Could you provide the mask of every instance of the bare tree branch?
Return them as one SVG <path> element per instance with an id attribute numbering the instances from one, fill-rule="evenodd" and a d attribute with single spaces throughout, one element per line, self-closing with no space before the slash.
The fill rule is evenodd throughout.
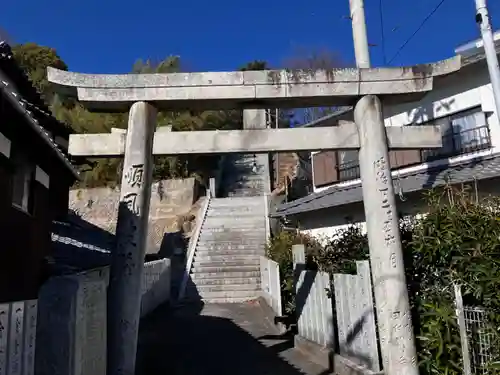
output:
<path id="1" fill-rule="evenodd" d="M 348 66 L 342 60 L 338 54 L 326 48 L 313 48 L 297 47 L 291 56 L 285 59 L 283 64 L 287 69 L 296 70 L 327 70 L 344 67 Z M 336 106 L 330 107 L 299 108 L 297 109 L 291 110 L 290 116 L 294 119 L 295 125 L 300 124 L 305 124 L 327 115 L 335 111 Z"/>

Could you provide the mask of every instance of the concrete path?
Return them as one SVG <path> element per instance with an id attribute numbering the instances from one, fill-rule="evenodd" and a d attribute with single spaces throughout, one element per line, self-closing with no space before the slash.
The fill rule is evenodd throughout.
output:
<path id="1" fill-rule="evenodd" d="M 173 310 L 163 306 L 141 321 L 137 368 L 136 375 L 292 375 L 320 375 L 329 373 L 324 369 L 311 362 L 293 348 L 293 337 L 284 338 L 279 336 L 274 326 L 266 319 L 258 302 L 251 302 L 242 304 L 218 304 L 199 306 L 186 306 Z"/>

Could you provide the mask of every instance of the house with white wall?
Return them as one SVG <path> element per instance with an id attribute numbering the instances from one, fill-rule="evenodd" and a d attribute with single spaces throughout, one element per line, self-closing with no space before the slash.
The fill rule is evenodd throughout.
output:
<path id="1" fill-rule="evenodd" d="M 417 101 L 394 105 L 383 103 L 385 126 L 441 125 L 443 148 L 431 150 L 390 150 L 390 161 L 400 215 L 413 215 L 426 212 L 426 204 L 422 194 L 427 190 L 448 184 L 457 185 L 473 185 L 480 196 L 500 195 L 500 128 L 483 48 L 481 41 L 474 41 L 456 49 L 462 60 L 462 68 L 458 71 L 435 80 L 433 90 L 425 94 Z M 312 153 L 312 164 L 314 192 L 302 198 L 278 206 L 272 217 L 285 217 L 296 224 L 300 230 L 306 231 L 316 236 L 330 236 L 353 221 L 363 225 L 365 221 L 357 150 L 316 152 Z M 344 120 L 353 121 L 352 109 L 347 108 L 305 126 L 337 126 Z M 499 42 L 496 50 L 500 52 L 500 31 L 494 37 Z"/>

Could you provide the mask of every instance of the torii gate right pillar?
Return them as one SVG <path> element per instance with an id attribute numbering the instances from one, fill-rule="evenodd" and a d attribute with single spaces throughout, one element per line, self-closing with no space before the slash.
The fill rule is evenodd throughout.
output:
<path id="1" fill-rule="evenodd" d="M 378 327 L 384 371 L 388 375 L 404 374 L 409 375 L 418 375 L 418 369 L 415 345 L 403 259 L 403 254 L 399 228 L 399 222 L 389 162 L 386 134 L 382 114 L 381 102 L 377 96 L 369 95 L 360 99 L 354 110 L 355 121 L 359 130 L 360 148 L 359 152 L 360 172 L 363 189 L 363 200 L 370 253 L 370 257 L 378 323 Z"/>
<path id="2" fill-rule="evenodd" d="M 370 254 L 370 259 L 378 322 L 378 327 L 384 372 L 388 375 L 419 375 L 414 337 L 399 227 L 399 222 L 389 161 L 386 133 L 381 102 L 376 95 L 365 95 L 356 103 L 354 111 L 354 119 L 359 131 L 360 150 L 359 157 L 365 215 Z M 359 68 L 370 68 L 370 59 L 363 0 L 350 0 L 350 5 L 356 63 Z"/>

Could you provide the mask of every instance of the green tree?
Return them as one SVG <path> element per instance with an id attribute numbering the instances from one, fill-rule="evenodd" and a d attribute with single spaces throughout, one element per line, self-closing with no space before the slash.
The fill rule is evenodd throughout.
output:
<path id="1" fill-rule="evenodd" d="M 25 71 L 38 91 L 44 98 L 47 104 L 51 104 L 53 97 L 53 92 L 47 79 L 47 67 L 52 67 L 63 70 L 68 70 L 67 66 L 57 53 L 55 49 L 43 46 L 33 43 L 17 44 L 12 48 L 14 57 L 19 64 Z"/>

